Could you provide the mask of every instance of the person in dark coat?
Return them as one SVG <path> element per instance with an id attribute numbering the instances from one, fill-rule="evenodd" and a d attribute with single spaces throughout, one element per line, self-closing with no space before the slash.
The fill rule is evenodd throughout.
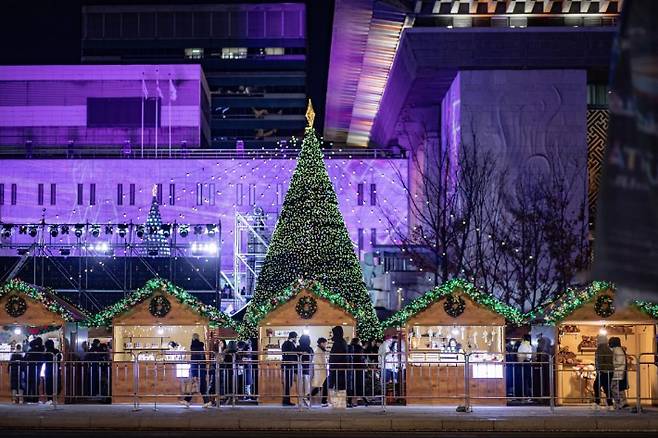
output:
<path id="1" fill-rule="evenodd" d="M 224 352 L 224 359 L 221 365 L 221 373 L 222 384 L 224 388 L 224 394 L 229 395 L 224 400 L 225 403 L 229 403 L 232 399 L 232 395 L 234 392 L 234 373 L 236 372 L 234 364 L 238 359 L 237 354 L 238 350 L 236 341 L 229 341 L 229 342 Z"/>
<path id="2" fill-rule="evenodd" d="M 60 351 L 56 348 L 53 340 L 50 339 L 45 342 L 45 352 L 44 356 L 45 366 L 45 392 L 47 396 L 47 404 L 52 404 L 54 395 L 58 394 L 61 386 L 61 376 L 59 364 L 60 356 Z"/>
<path id="3" fill-rule="evenodd" d="M 352 368 L 348 374 L 348 386 L 347 390 L 348 394 L 347 407 L 354 407 L 358 405 L 358 399 L 361 398 L 366 405 L 367 403 L 364 397 L 364 375 L 366 367 L 366 359 L 364 350 L 358 338 L 353 338 L 348 347 L 348 352 L 351 360 Z"/>
<path id="4" fill-rule="evenodd" d="M 199 334 L 193 333 L 190 348 L 191 355 L 190 356 L 190 378 L 194 380 L 198 383 L 198 388 L 203 397 L 205 408 L 209 402 L 207 395 L 207 370 L 205 360 L 206 360 L 204 343 L 200 339 Z M 189 404 L 192 400 L 191 394 L 184 397 L 185 402 Z"/>
<path id="5" fill-rule="evenodd" d="M 282 352 L 282 362 L 281 366 L 283 383 L 284 395 L 282 402 L 282 406 L 291 406 L 295 405 L 290 400 L 290 388 L 294 380 L 294 376 L 297 365 L 296 343 L 297 337 L 297 332 L 291 331 L 288 336 L 288 339 L 283 343 L 281 348 Z"/>
<path id="6" fill-rule="evenodd" d="M 23 397 L 25 385 L 24 376 L 25 378 L 25 366 L 23 362 L 24 358 L 23 357 L 22 348 L 21 344 L 17 344 L 14 351 L 10 357 L 9 371 L 10 375 L 10 386 L 13 402 L 19 404 L 23 402 Z"/>
<path id="7" fill-rule="evenodd" d="M 97 397 L 102 395 L 102 387 L 101 364 L 103 360 L 103 353 L 101 350 L 101 344 L 99 339 L 94 339 L 89 349 L 86 353 L 84 357 L 86 372 L 87 387 L 88 389 L 88 395 L 92 397 Z"/>
<path id="8" fill-rule="evenodd" d="M 299 355 L 299 359 L 301 363 L 301 376 L 298 375 L 297 379 L 301 379 L 302 394 L 301 403 L 307 406 L 310 406 L 311 376 L 311 364 L 313 357 L 313 350 L 311 346 L 311 338 L 307 335 L 302 335 L 299 341 L 299 345 L 296 349 L 296 351 Z"/>
<path id="9" fill-rule="evenodd" d="M 600 391 L 602 388 L 606 396 L 606 404 L 611 410 L 613 407 L 613 403 L 611 389 L 612 379 L 614 370 L 612 349 L 609 346 L 607 337 L 604 334 L 597 336 L 597 349 L 595 353 L 595 359 L 596 377 L 593 384 L 594 396 L 593 408 L 598 409 L 600 406 Z"/>
<path id="10" fill-rule="evenodd" d="M 44 363 L 44 349 L 42 338 L 38 337 L 33 340 L 29 343 L 30 349 L 26 354 L 24 359 L 27 363 L 26 382 L 27 391 L 25 399 L 26 403 L 39 403 L 40 374 L 42 366 Z"/>
<path id="11" fill-rule="evenodd" d="M 330 383 L 330 387 L 337 391 L 342 391 L 347 389 L 347 382 L 346 375 L 350 360 L 347 354 L 348 352 L 347 344 L 344 338 L 343 328 L 340 326 L 335 326 L 332 330 L 332 347 L 330 351 L 329 361 Z"/>

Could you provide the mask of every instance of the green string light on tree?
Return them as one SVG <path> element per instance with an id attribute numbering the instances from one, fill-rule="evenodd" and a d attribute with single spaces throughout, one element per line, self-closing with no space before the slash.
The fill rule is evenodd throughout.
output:
<path id="1" fill-rule="evenodd" d="M 148 255 L 155 255 L 166 256 L 170 254 L 170 249 L 167 243 L 167 239 L 164 235 L 162 229 L 162 222 L 157 195 L 157 185 L 154 185 L 152 192 L 152 200 L 149 212 L 146 221 L 145 227 L 146 227 L 144 239 Z"/>
<path id="2" fill-rule="evenodd" d="M 309 122 L 293 176 L 257 282 L 255 293 L 245 316 L 245 333 L 255 337 L 257 333 L 255 322 L 260 319 L 262 311 L 273 301 L 277 302 L 289 286 L 300 278 L 319 282 L 331 293 L 342 297 L 350 306 L 357 321 L 357 332 L 359 337 L 366 340 L 381 337 L 381 328 L 365 285 L 360 264 L 338 206 L 338 200 L 326 170 L 320 145 L 312 125 L 313 115 L 309 105 Z"/>
<path id="3" fill-rule="evenodd" d="M 510 323 L 519 325 L 523 323 L 524 316 L 519 310 L 507 305 L 493 296 L 476 288 L 473 284 L 461 279 L 452 279 L 418 297 L 401 309 L 388 319 L 381 324 L 385 327 L 403 327 L 409 319 L 424 311 L 433 304 L 445 297 L 445 298 L 452 297 L 459 293 L 463 294 L 478 304 L 483 306 L 498 314 L 502 315 Z"/>

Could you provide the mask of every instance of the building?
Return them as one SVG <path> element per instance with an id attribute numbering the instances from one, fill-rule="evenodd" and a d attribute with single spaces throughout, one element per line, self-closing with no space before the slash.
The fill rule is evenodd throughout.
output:
<path id="1" fill-rule="evenodd" d="M 307 63 L 306 12 L 304 3 L 294 2 L 243 4 L 232 2 L 210 4 L 198 4 L 104 5 L 82 6 L 82 62 L 88 64 L 129 64 L 156 63 L 200 64 L 204 71 L 211 95 L 211 145 L 216 148 L 243 149 L 279 146 L 293 135 L 300 136 L 305 125 L 304 113 L 307 101 Z"/>

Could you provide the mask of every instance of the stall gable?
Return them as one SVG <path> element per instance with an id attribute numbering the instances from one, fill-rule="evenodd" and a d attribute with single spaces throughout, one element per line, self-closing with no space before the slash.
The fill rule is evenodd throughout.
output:
<path id="1" fill-rule="evenodd" d="M 574 311 L 559 323 L 563 324 L 586 323 L 590 322 L 600 324 L 600 323 L 613 324 L 645 323 L 652 324 L 656 321 L 635 306 L 617 307 L 615 313 L 608 318 L 604 318 L 598 315 L 595 310 L 595 304 L 599 295 L 612 295 L 608 292 L 597 295 L 579 308 Z"/>
<path id="2" fill-rule="evenodd" d="M 412 317 L 407 321 L 407 325 L 459 325 L 500 326 L 505 325 L 505 318 L 489 309 L 477 303 L 465 294 L 460 294 L 460 297 L 465 301 L 466 305 L 463 313 L 459 316 L 455 318 L 448 315 L 444 309 L 445 296 L 433 303 L 425 309 Z"/>
<path id="3" fill-rule="evenodd" d="M 157 317 L 152 315 L 149 308 L 152 297 L 147 298 L 127 311 L 115 317 L 112 321 L 112 325 L 187 325 L 208 324 L 208 319 L 200 315 L 184 304 L 180 303 L 175 296 L 164 293 L 171 305 L 170 311 L 164 317 Z"/>
<path id="4" fill-rule="evenodd" d="M 346 311 L 332 304 L 327 300 L 318 296 L 307 289 L 303 289 L 288 301 L 271 311 L 260 323 L 261 326 L 267 325 L 282 326 L 298 326 L 311 325 L 332 326 L 341 323 L 351 326 L 356 324 L 354 317 Z M 304 319 L 299 316 L 296 310 L 297 301 L 304 296 L 309 296 L 314 298 L 317 303 L 317 310 L 313 316 L 309 319 Z"/>
<path id="5" fill-rule="evenodd" d="M 64 319 L 56 313 L 52 312 L 42 303 L 22 294 L 17 295 L 24 299 L 27 304 L 27 308 L 24 314 L 16 318 L 12 317 L 6 312 L 5 307 L 7 302 L 13 294 L 6 294 L 0 298 L 0 324 L 5 325 L 36 326 L 60 326 L 65 323 Z"/>

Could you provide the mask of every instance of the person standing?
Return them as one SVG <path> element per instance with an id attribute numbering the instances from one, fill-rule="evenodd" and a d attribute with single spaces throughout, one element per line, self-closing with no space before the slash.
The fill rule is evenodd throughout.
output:
<path id="1" fill-rule="evenodd" d="M 310 406 L 310 390 L 311 383 L 310 366 L 313 356 L 313 350 L 311 346 L 311 338 L 307 335 L 302 335 L 299 340 L 299 344 L 296 349 L 296 351 L 299 355 L 299 359 L 301 363 L 301 375 L 297 375 L 300 380 L 302 391 L 302 393 L 299 398 L 300 399 L 300 403 L 306 406 Z"/>
<path id="2" fill-rule="evenodd" d="M 196 332 L 192 336 L 192 340 L 190 346 L 190 371 L 189 378 L 184 384 L 184 389 L 183 393 L 187 395 L 184 397 L 183 404 L 187 407 L 189 407 L 192 400 L 192 394 L 196 392 L 200 392 L 204 399 L 204 407 L 206 407 L 207 397 L 205 350 L 204 343 L 200 341 L 200 337 Z"/>
<path id="3" fill-rule="evenodd" d="M 227 404 L 233 402 L 235 395 L 234 387 L 235 389 L 234 381 L 237 366 L 236 364 L 239 359 L 237 356 L 238 350 L 236 341 L 233 340 L 228 342 L 223 355 L 223 361 L 221 367 L 221 377 L 222 381 L 220 383 L 224 388 L 223 394 L 224 396 L 223 403 Z M 221 392 L 221 385 L 220 390 Z"/>
<path id="4" fill-rule="evenodd" d="M 25 400 L 26 403 L 39 403 L 40 372 L 44 361 L 43 359 L 44 349 L 42 338 L 38 337 L 29 342 L 30 349 L 25 355 L 24 359 L 27 363 L 26 382 L 27 390 Z"/>
<path id="5" fill-rule="evenodd" d="M 296 344 L 297 336 L 297 332 L 291 331 L 288 336 L 288 339 L 283 343 L 281 348 L 282 354 L 282 362 L 281 366 L 283 383 L 284 395 L 282 402 L 282 406 L 291 406 L 295 405 L 290 400 L 290 388 L 294 380 L 294 375 L 297 364 Z"/>
<path id="6" fill-rule="evenodd" d="M 313 390 L 311 394 L 313 397 L 321 391 L 321 407 L 327 407 L 328 384 L 327 371 L 327 353 L 326 349 L 327 345 L 327 339 L 321 336 L 317 341 L 317 347 L 313 359 L 313 377 L 312 382 Z"/>
<path id="7" fill-rule="evenodd" d="M 47 398 L 46 404 L 53 404 L 53 397 L 57 395 L 61 384 L 61 380 L 59 368 L 59 364 L 60 354 L 59 350 L 55 348 L 54 342 L 52 339 L 48 339 L 45 343 L 45 352 L 44 356 L 45 368 L 45 391 Z"/>
<path id="8" fill-rule="evenodd" d="M 531 402 L 532 396 L 532 365 L 531 365 L 533 354 L 533 348 L 531 342 L 531 338 L 530 334 L 525 334 L 521 343 L 519 346 L 518 351 L 519 361 L 522 363 L 521 368 L 521 378 L 523 386 L 523 390 L 522 397 Z"/>
<path id="9" fill-rule="evenodd" d="M 366 360 L 364 354 L 364 350 L 358 338 L 353 338 L 350 343 L 348 350 L 350 356 L 352 367 L 349 376 L 350 378 L 348 384 L 348 400 L 347 407 L 354 407 L 358 406 L 358 400 L 360 397 L 366 406 L 367 402 L 364 396 L 364 375 L 366 367 Z"/>
<path id="10" fill-rule="evenodd" d="M 13 403 L 19 404 L 23 402 L 25 368 L 23 364 L 23 356 L 21 344 L 16 344 L 14 352 L 11 354 L 9 367 L 10 379 L 10 386 Z"/>
<path id="11" fill-rule="evenodd" d="M 330 382 L 329 387 L 336 391 L 345 391 L 347 387 L 347 381 L 346 377 L 347 369 L 347 365 L 349 361 L 347 344 L 344 338 L 343 328 L 340 326 L 335 326 L 332 330 L 332 347 L 330 352 L 329 361 Z"/>
<path id="12" fill-rule="evenodd" d="M 604 334 L 597 337 L 597 349 L 595 353 L 595 361 L 596 377 L 593 384 L 594 396 L 594 401 L 593 408 L 597 410 L 600 406 L 600 390 L 602 388 L 606 396 L 606 403 L 609 410 L 614 410 L 611 394 L 612 375 L 614 370 L 612 349 L 609 346 L 607 338 Z"/>
<path id="13" fill-rule="evenodd" d="M 551 340 L 547 337 L 545 337 L 540 333 L 537 339 L 537 346 L 535 358 L 535 365 L 538 372 L 539 391 L 538 392 L 542 402 L 548 401 L 547 397 L 550 397 L 550 362 L 552 355 L 552 351 Z"/>
<path id="14" fill-rule="evenodd" d="M 615 407 L 618 410 L 628 406 L 625 394 L 626 387 L 624 385 L 625 378 L 627 369 L 626 354 L 621 344 L 621 341 L 619 337 L 611 337 L 609 341 L 609 347 L 611 348 L 613 355 L 613 374 L 611 384 L 611 392 Z"/>

